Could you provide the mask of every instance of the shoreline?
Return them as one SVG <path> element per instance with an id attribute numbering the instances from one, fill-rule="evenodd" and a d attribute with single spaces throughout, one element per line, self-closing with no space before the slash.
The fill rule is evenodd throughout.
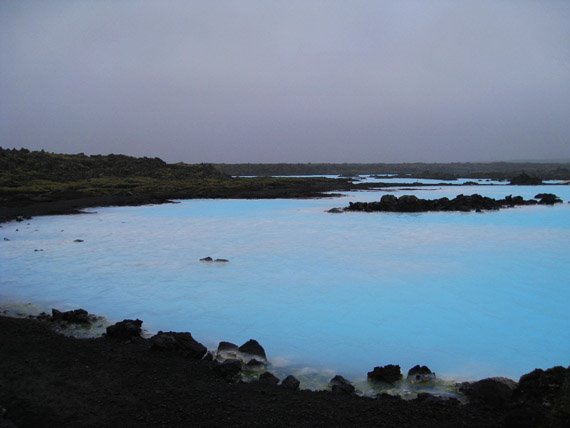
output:
<path id="1" fill-rule="evenodd" d="M 549 426 L 560 426 L 569 421 L 567 413 L 555 411 L 566 399 L 557 388 L 553 397 L 544 390 L 537 399 L 535 390 L 529 396 L 521 386 L 525 377 L 536 377 L 537 371 L 524 375 L 518 385 L 505 390 L 502 382 L 484 386 L 491 391 L 469 392 L 470 402 L 462 403 L 452 398 L 443 398 L 424 393 L 411 400 L 385 394 L 369 397 L 336 390 L 292 390 L 260 380 L 246 383 L 230 380 L 216 369 L 216 363 L 205 359 L 193 359 L 174 351 L 152 351 L 152 339 L 136 337 L 120 340 L 107 337 L 76 339 L 54 332 L 47 320 L 0 316 L 0 362 L 0 406 L 7 410 L 5 417 L 20 426 L 109 426 L 137 419 L 137 426 L 153 426 L 159 421 L 172 426 L 181 426 L 191 422 L 199 426 L 209 426 L 229 422 L 241 426 L 266 426 L 270 424 L 282 426 L 534 426 L 537 421 L 548 421 Z M 570 378 L 570 369 L 558 368 L 558 382 L 567 385 Z M 493 381 L 486 379 L 466 385 L 471 388 Z M 553 369 L 540 371 L 539 375 L 552 374 Z M 538 401 L 545 401 L 545 406 L 535 408 Z M 530 410 L 533 416 L 524 424 Z M 103 413 L 95 411 L 100 407 L 105 409 Z M 87 395 L 89 400 L 76 400 Z M 378 425 L 380 418 L 385 425 Z M 509 396 L 500 396 L 498 391 Z"/>
<path id="2" fill-rule="evenodd" d="M 508 391 L 509 397 L 497 395 L 496 384 L 489 386 L 487 380 L 471 383 L 473 389 L 482 382 L 485 388 L 464 405 L 453 399 L 443 399 L 425 393 L 412 400 L 381 394 L 375 397 L 361 397 L 345 390 L 319 391 L 295 390 L 260 380 L 247 383 L 233 381 L 216 368 L 220 365 L 206 359 L 197 359 L 172 351 L 152 351 L 152 340 L 134 336 L 120 340 L 109 337 L 90 339 L 73 339 L 54 332 L 47 321 L 0 316 L 0 343 L 7 345 L 0 348 L 0 403 L 6 409 L 4 417 L 20 426 L 104 426 L 123 425 L 152 426 L 158 425 L 183 426 L 190 423 L 200 426 L 211 426 L 229 422 L 238 426 L 447 426 L 536 426 L 536 422 L 545 421 L 550 426 L 562 426 L 569 420 L 552 411 L 564 397 L 540 395 L 539 400 L 547 400 L 543 408 L 528 407 L 535 394 L 516 400 L 520 387 Z M 570 377 L 570 369 L 557 368 L 563 376 Z M 552 369 L 538 374 L 552 374 Z"/>
<path id="3" fill-rule="evenodd" d="M 427 383 L 412 383 L 406 377 L 407 367 L 402 366 L 402 379 L 392 385 L 376 385 L 367 381 L 365 372 L 351 375 L 343 371 L 339 371 L 321 366 L 308 366 L 299 361 L 282 364 L 282 357 L 269 354 L 267 358 L 267 371 L 282 377 L 289 375 L 294 375 L 300 380 L 302 389 L 313 391 L 320 391 L 327 390 L 329 379 L 338 374 L 343 374 L 356 388 L 355 393 L 361 397 L 373 397 L 377 394 L 384 393 L 394 396 L 398 396 L 406 400 L 414 399 L 418 394 L 427 393 L 440 397 L 453 398 L 465 401 L 463 394 L 455 387 L 464 382 L 475 382 L 480 379 L 475 377 L 447 376 L 442 376 L 438 373 L 434 380 Z M 89 313 L 93 317 L 93 321 L 88 325 L 68 323 L 59 324 L 55 323 L 49 324 L 53 331 L 64 336 L 80 340 L 97 339 L 104 337 L 107 326 L 114 324 L 105 315 Z M 8 297 L 8 302 L 0 304 L 0 317 L 44 321 L 52 305 L 28 302 L 22 303 Z M 147 340 L 161 331 L 150 330 L 145 328 L 143 323 L 141 337 Z M 215 355 L 220 341 L 215 343 L 203 342 L 209 352 Z"/>

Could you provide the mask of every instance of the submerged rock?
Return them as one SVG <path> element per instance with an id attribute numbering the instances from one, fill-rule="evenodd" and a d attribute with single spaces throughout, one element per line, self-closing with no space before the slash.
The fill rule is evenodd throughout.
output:
<path id="1" fill-rule="evenodd" d="M 151 349 L 158 350 L 173 350 L 178 352 L 191 359 L 203 359 L 207 352 L 207 348 L 192 337 L 191 333 L 185 332 L 165 332 L 159 331 L 156 336 L 150 337 Z"/>
<path id="2" fill-rule="evenodd" d="M 222 263 L 226 263 L 230 261 L 227 259 L 222 258 L 218 258 L 213 261 L 215 262 Z"/>
<path id="3" fill-rule="evenodd" d="M 208 257 L 201 258 L 200 261 L 205 262 L 212 262 L 213 260 L 213 258 L 208 256 Z"/>
<path id="4" fill-rule="evenodd" d="M 347 394 L 349 395 L 355 393 L 355 387 L 346 379 L 339 375 L 337 375 L 330 380 L 329 385 L 333 393 L 342 394 Z"/>
<path id="5" fill-rule="evenodd" d="M 238 348 L 239 351 L 245 354 L 261 358 L 265 362 L 267 359 L 266 354 L 264 349 L 255 339 L 250 339 L 245 343 Z"/>
<path id="6" fill-rule="evenodd" d="M 436 376 L 426 365 L 422 366 L 416 365 L 408 371 L 407 378 L 409 382 L 416 383 L 422 383 L 431 381 L 435 380 Z"/>
<path id="7" fill-rule="evenodd" d="M 329 213 L 342 213 L 345 211 L 341 208 L 335 207 L 336 208 L 332 208 L 326 211 Z"/>
<path id="8" fill-rule="evenodd" d="M 84 240 L 80 239 L 76 239 L 72 242 L 79 243 L 84 242 Z"/>
<path id="9" fill-rule="evenodd" d="M 134 320 L 126 319 L 122 321 L 110 326 L 106 327 L 106 333 L 107 337 L 118 339 L 129 339 L 139 337 L 142 331 L 141 327 L 143 322 L 138 319 Z"/>
<path id="10" fill-rule="evenodd" d="M 286 389 L 291 390 L 298 390 L 300 385 L 300 381 L 293 376 L 289 375 L 281 382 L 280 386 Z"/>
<path id="11" fill-rule="evenodd" d="M 368 381 L 375 382 L 380 382 L 390 384 L 392 384 L 402 379 L 401 369 L 399 365 L 394 365 L 390 364 L 385 366 L 379 367 L 374 367 L 373 371 L 367 373 Z"/>

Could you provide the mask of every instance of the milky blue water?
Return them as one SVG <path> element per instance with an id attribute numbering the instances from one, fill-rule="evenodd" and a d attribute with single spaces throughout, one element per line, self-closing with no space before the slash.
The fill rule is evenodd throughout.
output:
<path id="1" fill-rule="evenodd" d="M 81 307 L 114 320 L 139 316 L 149 331 L 166 330 L 191 331 L 197 339 L 214 348 L 220 339 L 240 343 L 254 337 L 263 345 L 276 366 L 315 367 L 358 378 L 377 365 L 399 364 L 406 370 L 416 364 L 425 364 L 444 377 L 470 379 L 499 375 L 516 378 L 535 368 L 570 363 L 570 224 L 570 186 L 473 186 L 394 190 L 394 195 L 413 194 L 427 198 L 477 193 L 497 198 L 512 194 L 528 198 L 543 191 L 560 195 L 566 203 L 554 207 L 536 206 L 481 213 L 358 213 L 328 214 L 325 210 L 353 201 L 378 200 L 385 192 L 355 192 L 341 198 L 306 200 L 190 200 L 168 205 L 100 208 L 90 215 L 37 217 L 28 222 L 3 224 L 0 230 L 0 302 L 30 302 L 67 309 Z M 230 259 L 228 264 L 211 264 L 198 261 L 206 256 Z"/>

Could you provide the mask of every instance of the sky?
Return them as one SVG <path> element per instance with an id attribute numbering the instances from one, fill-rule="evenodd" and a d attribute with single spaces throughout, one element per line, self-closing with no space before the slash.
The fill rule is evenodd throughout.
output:
<path id="1" fill-rule="evenodd" d="M 250 0 L 89 0 L 0 0 L 0 146 L 68 153 L 104 154 L 113 153 L 158 157 L 170 162 L 444 162 L 467 161 L 570 160 L 570 1 L 482 0 L 353 0 L 349 1 L 321 0 L 254 1 Z"/>

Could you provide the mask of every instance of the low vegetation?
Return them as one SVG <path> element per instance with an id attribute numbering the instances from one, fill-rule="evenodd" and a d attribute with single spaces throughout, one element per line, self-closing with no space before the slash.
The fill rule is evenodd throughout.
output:
<path id="1" fill-rule="evenodd" d="M 137 158 L 123 155 L 91 156 L 80 154 L 73 155 L 0 148 L 0 206 L 6 207 L 64 200 L 105 197 L 132 198 L 137 201 L 144 199 L 223 198 L 247 198 L 310 197 L 323 196 L 324 192 L 351 188 L 351 182 L 345 180 L 259 177 L 261 178 L 234 178 L 220 171 L 211 164 L 168 164 L 158 158 Z"/>

